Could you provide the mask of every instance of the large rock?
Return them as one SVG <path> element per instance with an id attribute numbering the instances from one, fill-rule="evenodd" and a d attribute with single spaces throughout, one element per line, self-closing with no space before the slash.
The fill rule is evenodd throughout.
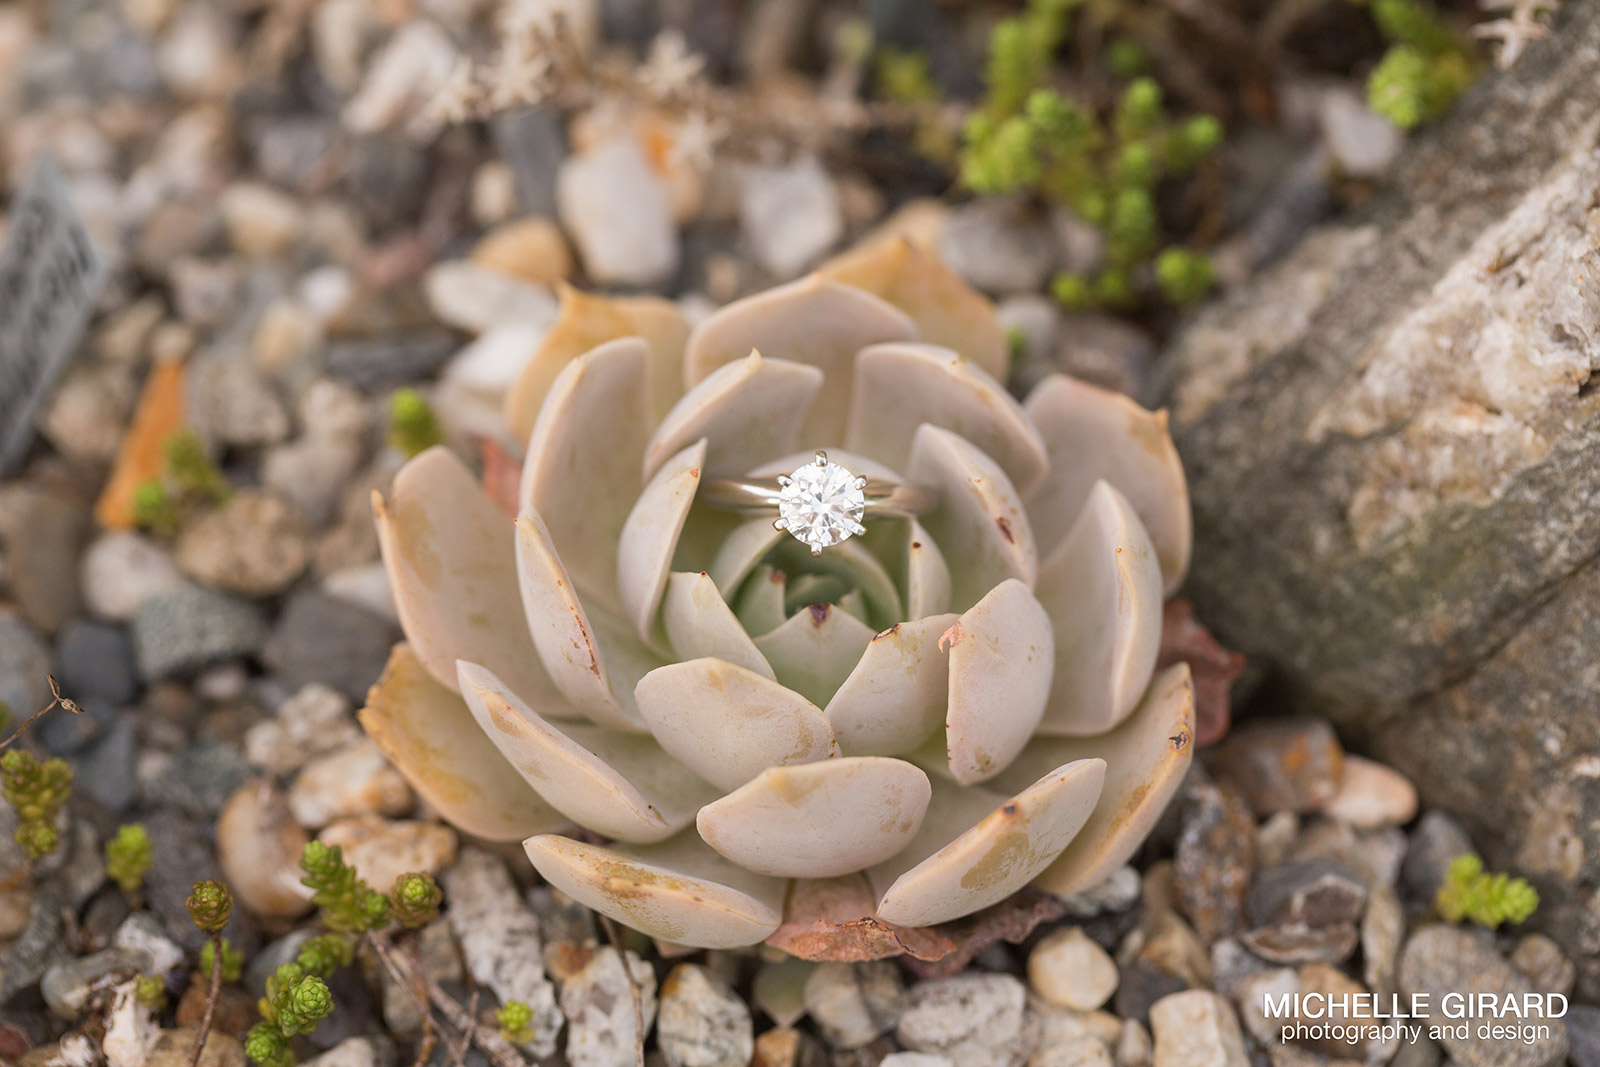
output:
<path id="1" fill-rule="evenodd" d="M 1568 4 L 1552 37 L 1533 46 L 1509 73 L 1489 76 L 1400 162 L 1392 188 L 1357 217 L 1314 232 L 1283 262 L 1201 314 L 1177 340 L 1160 387 L 1191 480 L 1197 544 L 1187 591 L 1219 638 L 1272 670 L 1297 708 L 1331 715 L 1352 745 L 1369 749 L 1413 779 L 1428 802 L 1460 817 L 1496 865 L 1514 867 L 1534 879 L 1546 902 L 1535 919 L 1581 959 L 1580 993 L 1600 996 L 1600 916 L 1593 890 L 1600 873 L 1600 674 L 1592 666 L 1600 631 L 1600 527 L 1600 393 L 1591 372 L 1600 366 L 1600 254 L 1592 224 L 1600 187 L 1600 7 Z"/>

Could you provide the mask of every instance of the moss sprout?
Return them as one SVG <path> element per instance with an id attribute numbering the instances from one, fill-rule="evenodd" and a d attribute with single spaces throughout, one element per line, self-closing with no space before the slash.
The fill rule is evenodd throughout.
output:
<path id="1" fill-rule="evenodd" d="M 381 894 L 374 892 L 357 874 L 355 868 L 344 862 L 341 848 L 313 840 L 304 847 L 300 864 L 304 876 L 301 882 L 313 891 L 312 900 L 321 911 L 323 922 L 330 930 L 343 933 L 357 933 L 381 928 L 389 922 L 391 907 L 389 900 Z"/>
<path id="2" fill-rule="evenodd" d="M 202 974 L 209 975 L 215 966 L 216 961 L 217 943 L 221 944 L 222 962 L 221 974 L 223 982 L 236 983 L 242 976 L 245 960 L 243 952 L 234 947 L 230 941 L 225 938 L 220 938 L 216 941 L 208 940 L 201 951 L 199 969 Z"/>
<path id="3" fill-rule="evenodd" d="M 502 1038 L 514 1045 L 524 1045 L 531 1041 L 534 1035 L 532 1029 L 533 1013 L 529 1005 L 522 1001 L 509 1000 L 496 1011 L 496 1019 Z"/>
<path id="4" fill-rule="evenodd" d="M 1368 103 L 1374 110 L 1401 128 L 1413 128 L 1440 116 L 1475 81 L 1479 69 L 1466 42 L 1441 19 L 1428 0 L 1372 0 L 1371 12 L 1381 34 L 1392 45 L 1367 80 Z"/>
<path id="5" fill-rule="evenodd" d="M 136 998 L 151 1011 L 158 1013 L 165 1009 L 167 1001 L 167 991 L 164 977 L 157 974 L 140 975 L 136 980 L 134 991 Z"/>
<path id="6" fill-rule="evenodd" d="M 194 883 L 191 893 L 185 902 L 185 906 L 197 928 L 208 933 L 218 933 L 225 928 L 232 914 L 233 898 L 227 886 L 221 882 L 213 880 L 205 880 Z"/>
<path id="7" fill-rule="evenodd" d="M 412 929 L 425 925 L 438 917 L 442 897 L 442 893 L 433 877 L 427 873 L 416 872 L 403 875 L 397 879 L 391 893 L 393 917 L 403 926 Z"/>

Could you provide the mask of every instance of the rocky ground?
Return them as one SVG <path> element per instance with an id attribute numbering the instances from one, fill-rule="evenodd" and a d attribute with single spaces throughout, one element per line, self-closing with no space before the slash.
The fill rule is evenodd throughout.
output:
<path id="1" fill-rule="evenodd" d="M 597 37 L 635 47 L 656 79 L 695 77 L 691 54 L 750 79 L 806 55 L 813 77 L 794 105 L 814 126 L 723 153 L 690 121 L 659 129 L 625 96 L 478 116 L 443 93 L 486 9 L 473 1 L 253 5 L 133 0 L 0 9 L 0 129 L 12 189 L 41 150 L 53 156 L 110 269 L 87 337 L 36 419 L 40 441 L 0 488 L 0 696 L 15 722 L 48 703 L 51 672 L 82 713 L 50 712 L 21 744 L 68 760 L 76 775 L 59 850 L 31 870 L 0 825 L 0 1059 L 35 1066 L 183 1067 L 206 1001 L 186 899 L 194 880 L 226 877 L 240 901 L 228 934 L 249 959 L 240 983 L 225 985 L 202 1063 L 236 1067 L 265 980 L 311 928 L 294 864 L 308 839 L 336 843 L 374 887 L 414 869 L 439 874 L 448 908 L 413 938 L 423 972 L 469 1014 L 515 999 L 538 1008 L 525 1059 L 624 1067 L 637 1055 L 676 1067 L 816 1065 L 1106 1067 L 1316 1067 L 1338 1061 L 1474 1067 L 1600 1067 L 1600 1008 L 1578 1005 L 1547 1041 L 1283 1045 L 1261 997 L 1296 991 L 1571 991 L 1574 966 L 1548 938 L 1434 922 L 1431 903 L 1450 861 L 1473 843 L 1390 769 L 1342 752 L 1330 727 L 1309 719 L 1249 720 L 1207 754 L 1137 864 L 951 975 L 899 961 L 810 964 L 757 951 L 692 953 L 610 933 L 534 877 L 516 849 L 485 849 L 429 816 L 353 717 L 399 634 L 368 507 L 405 457 L 391 426 L 395 390 L 420 387 L 453 447 L 490 465 L 504 458 L 499 403 L 532 342 L 554 319 L 559 283 L 651 290 L 678 298 L 691 315 L 800 272 L 873 230 L 890 226 L 934 245 L 954 268 L 997 298 L 1019 341 L 1018 387 L 1057 367 L 1136 393 L 1150 373 L 1171 315 L 1065 314 L 1039 292 L 1081 249 L 1081 231 L 1042 224 L 1011 201 L 929 199 L 947 184 L 880 129 L 844 148 L 827 131 L 829 77 L 843 77 L 781 3 L 740 22 L 718 4 L 663 4 L 688 21 L 690 53 L 657 43 L 657 12 L 643 3 L 563 5 Z M 1239 190 L 1218 255 L 1222 281 L 1241 278 L 1339 198 L 1359 197 L 1400 149 L 1347 80 L 1316 74 L 1281 85 L 1281 114 L 1231 140 L 1226 150 Z M 369 957 L 332 981 L 337 1008 L 301 1045 L 319 1067 L 386 1067 L 416 1057 L 423 1025 L 412 993 Z M 192 428 L 232 489 L 225 499 L 188 505 L 169 529 L 135 521 L 134 486 L 161 471 L 160 444 L 180 424 Z M 154 861 L 141 889 L 108 883 L 101 842 L 133 821 L 147 829 Z M 154 1013 L 133 996 L 136 976 L 162 975 L 168 1004 Z M 486 1063 L 447 1034 L 428 1062 Z"/>

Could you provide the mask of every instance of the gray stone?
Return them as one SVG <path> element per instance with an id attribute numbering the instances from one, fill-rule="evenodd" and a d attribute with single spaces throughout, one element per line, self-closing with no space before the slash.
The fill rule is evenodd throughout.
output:
<path id="1" fill-rule="evenodd" d="M 344 1039 L 319 1055 L 303 1061 L 303 1067 L 388 1067 L 395 1062 L 395 1051 L 392 1044 L 380 1037 L 364 1036 L 355 1036 Z"/>
<path id="2" fill-rule="evenodd" d="M 804 983 L 805 1010 L 815 1022 L 829 1045 L 838 1049 L 860 1048 L 894 1029 L 906 1005 L 904 988 L 899 969 L 891 961 L 872 961 L 860 963 L 825 962 L 816 966 Z"/>
<path id="3" fill-rule="evenodd" d="M 1600 632 L 1600 489 L 1592 467 L 1600 442 L 1600 339 L 1593 236 L 1583 220 L 1600 190 L 1594 119 L 1600 88 L 1600 8 L 1568 5 L 1558 31 L 1469 96 L 1400 158 L 1384 191 L 1356 214 L 1309 235 L 1287 259 L 1196 315 L 1161 365 L 1176 444 L 1185 459 L 1194 514 L 1194 561 L 1186 591 L 1215 635 L 1274 676 L 1274 701 L 1330 717 L 1416 785 L 1423 802 L 1463 819 L 1491 869 L 1519 871 L 1537 879 L 1542 902 L 1533 924 L 1569 948 L 1583 998 L 1600 998 L 1600 909 L 1594 908 L 1594 856 L 1600 855 L 1599 722 L 1593 656 Z"/>
<path id="4" fill-rule="evenodd" d="M 140 675 L 147 681 L 192 672 L 214 662 L 255 654 L 267 636 L 262 614 L 250 603 L 187 583 L 149 597 L 139 608 L 132 623 L 133 642 Z"/>
<path id="5" fill-rule="evenodd" d="M 515 180 L 519 205 L 524 213 L 548 217 L 555 215 L 557 176 L 566 153 L 561 121 L 552 110 L 532 108 L 499 113 L 490 121 L 490 132 L 501 159 L 510 167 Z"/>
<path id="6" fill-rule="evenodd" d="M 153 761 L 140 768 L 141 787 L 146 801 L 151 804 L 171 808 L 196 817 L 214 817 L 250 772 L 239 746 L 223 741 L 203 739 L 173 755 Z"/>
<path id="7" fill-rule="evenodd" d="M 1569 1044 L 1566 1025 L 1559 1019 L 1518 1019 L 1519 1023 L 1537 1022 L 1548 1027 L 1549 1036 L 1526 1043 L 1479 1035 L 1478 1020 L 1452 1020 L 1443 1016 L 1441 1008 L 1445 994 L 1475 996 L 1488 993 L 1500 998 L 1514 994 L 1520 1004 L 1524 995 L 1534 992 L 1533 986 L 1494 950 L 1492 938 L 1481 932 L 1433 923 L 1416 930 L 1402 950 L 1399 968 L 1399 986 L 1405 994 L 1427 994 L 1431 1024 L 1447 1026 L 1440 1041 L 1452 1059 L 1467 1067 L 1552 1067 L 1566 1056 Z M 1470 1024 L 1458 1030 L 1455 1024 L 1464 1021 Z"/>
<path id="8" fill-rule="evenodd" d="M 1288 922 L 1249 931 L 1242 935 L 1242 941 L 1253 953 L 1272 962 L 1281 964 L 1322 963 L 1339 963 L 1349 958 L 1359 944 L 1360 932 L 1355 923 L 1340 923 L 1315 927 L 1299 922 Z"/>
<path id="9" fill-rule="evenodd" d="M 1016 978 L 1002 974 L 970 973 L 949 978 L 926 981 L 912 988 L 895 1031 L 898 1041 L 911 1050 L 941 1054 L 966 1067 L 1019 1067 L 1033 1051 L 1037 1040 L 1037 1024 L 1026 1011 L 1026 988 Z"/>
<path id="10" fill-rule="evenodd" d="M 80 578 L 85 600 L 91 611 L 103 618 L 118 621 L 130 621 L 146 601 L 155 595 L 182 585 L 183 580 L 167 551 L 142 535 L 126 531 L 104 533 L 90 545 L 80 563 Z"/>
<path id="11" fill-rule="evenodd" d="M 444 331 L 424 330 L 380 337 L 339 340 L 329 344 L 325 357 L 325 367 L 329 376 L 370 394 L 394 388 L 437 374 L 457 347 L 454 338 Z"/>
<path id="12" fill-rule="evenodd" d="M 1565 995 L 1571 993 L 1576 977 L 1576 968 L 1557 943 L 1545 935 L 1533 933 L 1520 938 L 1508 957 L 1511 964 L 1529 980 L 1537 991 Z"/>
<path id="13" fill-rule="evenodd" d="M 135 760 L 138 743 L 134 724 L 129 717 L 120 717 L 89 751 L 77 761 L 74 786 L 114 815 L 125 812 L 132 804 L 137 794 L 138 784 L 135 768 Z"/>
<path id="14" fill-rule="evenodd" d="M 266 663 L 286 684 L 297 687 L 320 682 L 360 703 L 381 673 L 398 632 L 390 622 L 352 604 L 313 590 L 304 590 L 294 595 L 279 619 L 262 655 Z"/>
<path id="15" fill-rule="evenodd" d="M 1332 861 L 1316 859 L 1286 864 L 1259 872 L 1250 889 L 1247 905 L 1250 920 L 1258 926 L 1297 922 L 1313 927 L 1321 927 L 1354 922 L 1360 918 L 1367 899 L 1367 889 L 1359 874 Z"/>
<path id="16" fill-rule="evenodd" d="M 524 1047 L 538 1059 L 553 1054 L 562 1021 L 553 986 L 543 972 L 542 943 L 537 919 L 519 895 L 504 864 L 497 856 L 477 848 L 464 848 L 456 865 L 443 875 L 443 887 L 450 904 L 447 917 L 459 943 L 466 968 L 475 981 L 491 989 L 503 1001 L 518 1000 L 532 1008 L 532 1038 Z"/>
<path id="17" fill-rule="evenodd" d="M 143 892 L 145 903 L 161 922 L 167 935 L 190 951 L 198 952 L 205 942 L 205 935 L 195 927 L 184 905 L 195 881 L 223 878 L 214 849 L 205 832 L 189 818 L 168 810 L 158 810 L 141 817 L 151 843 L 152 865 L 146 876 Z M 256 936 L 254 926 L 243 908 L 236 907 L 224 935 L 247 953 L 254 949 Z"/>
<path id="18" fill-rule="evenodd" d="M 939 254 L 948 266 L 976 287 L 998 295 L 1039 291 L 1056 263 L 1056 250 L 1048 224 L 1019 203 L 1001 198 L 980 197 L 951 210 L 940 240 Z"/>
<path id="19" fill-rule="evenodd" d="M 1586 1004 L 1573 1004 L 1570 1009 L 1566 1021 L 1570 1040 L 1569 1059 L 1573 1067 L 1600 1067 L 1600 1007 Z"/>
<path id="20" fill-rule="evenodd" d="M 1054 350 L 1052 368 L 1108 389 L 1134 396 L 1141 395 L 1154 369 L 1158 352 L 1154 338 L 1146 331 L 1123 318 L 1093 313 L 1075 313 L 1064 318 L 1058 334 L 1059 338 Z"/>
<path id="21" fill-rule="evenodd" d="M 237 357 L 214 357 L 195 360 L 189 370 L 187 397 L 190 417 L 196 430 L 205 440 L 246 448 L 276 444 L 288 436 L 291 427 L 288 412 L 270 381 L 248 359 Z"/>
<path id="22" fill-rule="evenodd" d="M 56 881 L 50 880 L 41 885 L 33 895 L 25 927 L 19 937 L 11 943 L 0 971 L 0 1004 L 7 1003 L 20 992 L 37 984 L 54 959 L 66 952 L 60 937 L 64 910 L 68 905 L 67 895 Z"/>
<path id="23" fill-rule="evenodd" d="M 1205 768 L 1238 788 L 1247 797 L 1258 816 L 1267 817 L 1280 811 L 1307 812 L 1322 809 L 1336 794 L 1342 768 L 1343 750 L 1329 722 L 1311 717 L 1254 719 L 1239 725 L 1222 743 L 1206 752 Z"/>
<path id="24" fill-rule="evenodd" d="M 0 609 L 0 705 L 4 705 L 17 725 L 50 702 L 51 696 L 46 677 L 53 668 L 50 650 L 29 625 L 12 612 Z"/>
<path id="25" fill-rule="evenodd" d="M 563 163 L 557 186 L 557 201 L 560 220 L 573 239 L 588 275 L 600 285 L 653 286 L 667 281 L 679 267 L 680 249 L 668 191 L 649 163 L 641 146 L 631 135 L 618 135 Z"/>
<path id="26" fill-rule="evenodd" d="M 1435 809 L 1425 812 L 1409 836 L 1408 846 L 1401 870 L 1401 879 L 1405 888 L 1414 899 L 1431 903 L 1441 885 L 1452 861 L 1463 854 L 1476 852 L 1472 840 L 1456 820 L 1442 810 Z"/>
<path id="27" fill-rule="evenodd" d="M 14 482 L 0 486 L 0 547 L 4 551 L 8 592 L 23 618 L 44 634 L 51 634 L 80 611 L 81 596 L 76 574 L 78 557 L 92 527 L 87 503 L 68 492 L 27 482 Z"/>
<path id="28" fill-rule="evenodd" d="M 1377 886 L 1370 893 L 1360 929 L 1364 980 L 1368 988 L 1381 996 L 1395 990 L 1395 970 L 1400 945 L 1405 932 L 1405 920 L 1401 905 L 1393 889 L 1387 886 Z"/>
<path id="29" fill-rule="evenodd" d="M 73 714 L 63 711 L 55 711 L 38 721 L 33 728 L 35 736 L 50 754 L 64 756 L 72 755 L 79 752 L 101 735 L 118 716 L 118 709 L 102 699 L 91 697 L 77 703 L 81 713 Z M 64 686 L 62 692 L 70 697 L 76 694 L 71 688 Z"/>
<path id="30" fill-rule="evenodd" d="M 137 685 L 131 643 L 125 630 L 121 627 L 72 619 L 57 634 L 56 653 L 60 671 L 59 678 L 65 692 L 77 701 L 98 698 L 114 704 L 126 704 L 134 699 Z"/>
<path id="31" fill-rule="evenodd" d="M 231 496 L 223 505 L 186 523 L 176 546 L 177 563 L 184 573 L 212 588 L 255 598 L 270 596 L 282 592 L 305 570 L 311 554 L 310 535 L 304 518 L 287 499 L 270 490 L 246 489 Z"/>
<path id="32" fill-rule="evenodd" d="M 1180 808 L 1183 821 L 1174 856 L 1174 876 L 1178 907 L 1190 921 L 1199 937 L 1207 943 L 1240 932 L 1246 894 L 1250 891 L 1256 825 L 1249 806 L 1238 792 L 1227 785 L 1192 778 L 1185 787 Z"/>
<path id="33" fill-rule="evenodd" d="M 656 1032 L 658 1046 L 669 1067 L 746 1067 L 754 1051 L 751 1012 L 741 998 L 703 967 L 686 963 L 675 967 L 662 982 Z"/>

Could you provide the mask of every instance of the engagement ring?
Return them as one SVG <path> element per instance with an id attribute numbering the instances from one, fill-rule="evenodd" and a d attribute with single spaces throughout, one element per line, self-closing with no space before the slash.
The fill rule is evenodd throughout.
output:
<path id="1" fill-rule="evenodd" d="M 937 503 L 937 490 L 893 481 L 872 480 L 858 476 L 841 465 L 828 460 L 826 451 L 818 450 L 814 459 L 785 476 L 769 479 L 711 479 L 700 486 L 700 501 L 720 509 L 751 512 L 778 510 L 775 528 L 788 532 L 810 548 L 813 555 L 866 531 L 862 521 L 879 517 L 909 517 L 931 510 Z"/>

